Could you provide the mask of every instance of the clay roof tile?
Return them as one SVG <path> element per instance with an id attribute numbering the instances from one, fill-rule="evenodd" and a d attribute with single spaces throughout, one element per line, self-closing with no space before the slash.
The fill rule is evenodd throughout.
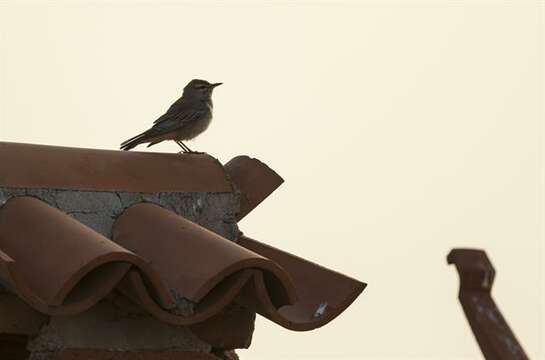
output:
<path id="1" fill-rule="evenodd" d="M 86 190 L 119 190 L 141 192 L 231 192 L 232 188 L 224 169 L 218 160 L 206 154 L 197 153 L 185 155 L 144 152 L 113 151 L 4 142 L 0 142 L 0 163 L 2 167 L 0 174 L 0 186 L 12 187 L 69 189 Z"/>
<path id="2" fill-rule="evenodd" d="M 175 325 L 199 324 L 219 314 L 230 304 L 240 303 L 286 328 L 299 331 L 310 330 L 328 323 L 346 309 L 364 289 L 366 284 L 245 236 L 233 242 L 171 211 L 151 203 L 138 203 L 125 209 L 114 224 L 112 239 L 107 238 L 60 210 L 30 196 L 10 197 L 0 209 L 0 283 L 39 313 L 51 315 L 69 315 L 85 311 L 116 289 L 139 304 L 159 320 Z M 178 155 L 66 148 L 24 144 L 0 143 L 0 162 L 4 165 L 0 175 L 0 187 L 18 187 L 140 192 L 233 192 L 235 188 L 241 193 L 241 210 L 236 220 L 241 219 L 275 190 L 284 181 L 274 171 L 258 160 L 244 156 L 235 158 L 224 167 L 215 159 L 205 154 Z"/>

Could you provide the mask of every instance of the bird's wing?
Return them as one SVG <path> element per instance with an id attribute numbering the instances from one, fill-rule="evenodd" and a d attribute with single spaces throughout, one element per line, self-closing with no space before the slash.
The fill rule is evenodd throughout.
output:
<path id="1" fill-rule="evenodd" d="M 205 116 L 207 111 L 209 111 L 205 104 L 201 102 L 194 102 L 178 99 L 167 111 L 167 112 L 155 121 L 153 126 L 139 135 L 125 141 L 121 145 L 122 148 L 129 149 L 140 143 L 146 142 L 151 139 L 161 136 L 180 129 L 186 124 Z M 130 145 L 132 142 L 134 145 Z"/>
<path id="2" fill-rule="evenodd" d="M 206 108 L 200 107 L 194 107 L 189 108 L 189 107 L 177 113 L 170 114 L 169 116 L 164 116 L 164 118 L 154 124 L 151 130 L 154 130 L 154 133 L 159 134 L 163 134 L 180 129 L 186 124 L 198 119 L 205 115 Z"/>
<path id="3" fill-rule="evenodd" d="M 191 103 L 185 100 L 181 100 L 184 98 L 180 98 L 174 102 L 164 114 L 154 121 L 154 124 L 158 123 L 175 115 L 176 115 L 184 110 L 184 108 L 189 108 L 191 107 Z"/>
<path id="4" fill-rule="evenodd" d="M 125 141 L 121 144 L 121 148 L 125 150 L 131 149 L 138 144 L 151 141 L 155 138 L 159 137 L 178 130 L 191 121 L 198 120 L 201 116 L 205 115 L 203 111 L 198 110 L 191 112 L 187 112 L 183 114 L 178 114 L 179 117 L 172 116 L 164 119 L 154 125 L 149 129 L 134 137 Z"/>

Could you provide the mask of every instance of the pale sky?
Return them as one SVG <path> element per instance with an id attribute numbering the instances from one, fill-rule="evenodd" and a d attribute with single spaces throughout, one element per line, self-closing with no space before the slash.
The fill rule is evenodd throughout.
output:
<path id="1" fill-rule="evenodd" d="M 226 161 L 241 153 L 262 159 L 285 178 L 286 183 L 239 224 L 245 234 L 364 281 L 370 285 L 345 313 L 324 328 L 302 333 L 289 331 L 258 317 L 252 347 L 239 353 L 245 359 L 478 359 L 482 357 L 457 299 L 458 275 L 444 260 L 451 247 L 484 247 L 498 272 L 492 295 L 531 359 L 545 359 L 545 304 L 543 138 L 544 100 L 543 43 L 544 3 L 540 1 L 459 1 L 227 2 L 65 1 L 38 2 L 0 0 L 0 140 L 116 150 L 120 142 L 148 128 L 181 94 L 182 88 L 192 77 L 225 83 L 214 92 L 214 119 L 208 131 L 188 145 Z M 150 151 L 178 152 L 175 144 L 163 143 Z"/>

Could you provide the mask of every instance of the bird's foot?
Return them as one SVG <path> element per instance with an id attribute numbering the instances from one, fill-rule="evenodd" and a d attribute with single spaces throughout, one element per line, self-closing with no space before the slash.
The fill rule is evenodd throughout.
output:
<path id="1" fill-rule="evenodd" d="M 201 155 L 206 153 L 204 152 L 199 151 L 195 151 L 191 150 L 193 151 L 181 151 L 177 153 L 182 155 L 186 154 L 194 154 Z"/>
<path id="2" fill-rule="evenodd" d="M 204 154 L 204 152 L 189 150 L 190 151 L 181 150 L 183 151 L 179 151 L 178 154 Z"/>

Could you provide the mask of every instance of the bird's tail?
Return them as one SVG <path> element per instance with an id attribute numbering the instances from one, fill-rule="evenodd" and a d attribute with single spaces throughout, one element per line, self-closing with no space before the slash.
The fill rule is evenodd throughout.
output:
<path id="1" fill-rule="evenodd" d="M 149 130 L 148 130 L 125 141 L 120 145 L 120 149 L 125 151 L 129 150 L 146 141 Z"/>

